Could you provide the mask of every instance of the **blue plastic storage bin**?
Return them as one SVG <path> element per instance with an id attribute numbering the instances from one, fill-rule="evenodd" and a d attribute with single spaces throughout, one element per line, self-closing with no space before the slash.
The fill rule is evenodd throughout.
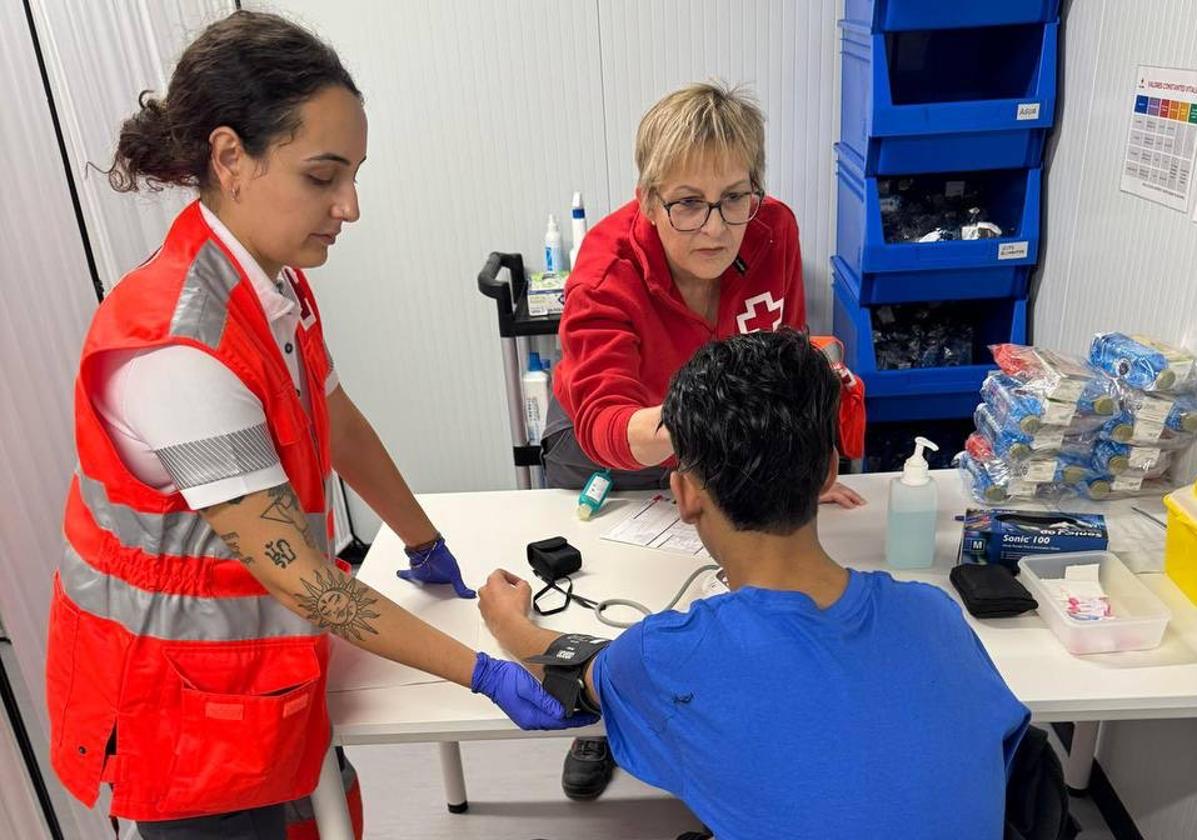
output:
<path id="1" fill-rule="evenodd" d="M 856 299 L 864 305 L 897 304 L 933 300 L 956 300 L 989 299 L 999 297 L 1026 297 L 1032 266 L 1016 266 L 1009 269 L 957 269 L 896 272 L 875 272 L 858 275 L 839 255 L 831 257 L 838 271 Z"/>
<path id="2" fill-rule="evenodd" d="M 864 161 L 867 174 L 909 174 L 918 172 L 1034 167 L 1041 164 L 1045 134 L 1053 122 L 1056 95 L 1058 23 L 973 28 L 872 33 L 866 28 L 842 21 L 841 139 Z"/>
<path id="3" fill-rule="evenodd" d="M 860 305 L 833 262 L 834 291 L 833 332 L 845 345 L 845 364 L 865 382 L 866 408 L 870 423 L 925 419 L 944 419 L 970 416 L 977 403 L 980 386 L 985 377 L 996 366 L 991 363 L 957 367 L 878 370 L 874 343 L 873 322 L 876 308 Z M 1003 342 L 1026 343 L 1026 301 L 1022 299 L 997 299 L 977 302 L 973 360 L 990 358 L 988 345 Z"/>
<path id="4" fill-rule="evenodd" d="M 859 299 L 865 304 L 902 301 L 1017 296 L 1025 295 L 1029 267 L 1037 262 L 1040 228 L 1041 169 L 959 173 L 945 173 L 926 177 L 981 182 L 988 197 L 987 215 L 1004 230 L 1000 238 L 935 242 L 886 242 L 881 208 L 879 182 L 890 176 L 863 176 L 851 150 L 838 143 L 837 253 L 859 281 Z"/>
<path id="5" fill-rule="evenodd" d="M 844 17 L 853 23 L 878 31 L 891 31 L 969 27 L 1055 21 L 1058 17 L 1060 0 L 991 0 L 987 2 L 960 0 L 846 0 Z"/>

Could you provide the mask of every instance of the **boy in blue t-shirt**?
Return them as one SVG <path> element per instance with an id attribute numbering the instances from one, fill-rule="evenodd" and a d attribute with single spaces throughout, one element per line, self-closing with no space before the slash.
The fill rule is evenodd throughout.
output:
<path id="1" fill-rule="evenodd" d="M 562 663 L 592 657 L 575 675 L 586 687 L 574 702 L 567 679 L 554 687 L 570 706 L 601 711 L 618 766 L 682 799 L 723 840 L 778 838 L 932 838 L 980 840 L 1002 837 L 1007 771 L 1030 715 L 1010 692 L 952 599 L 933 586 L 843 569 L 820 547 L 816 518 L 819 494 L 837 479 L 836 427 L 840 384 L 824 357 L 801 333 L 786 331 L 738 336 L 703 347 L 673 379 L 661 413 L 680 464 L 670 482 L 679 510 L 726 573 L 731 593 L 697 601 L 686 611 L 652 615 L 603 648 L 599 641 L 538 628 L 528 619 L 530 592 L 527 582 L 499 569 L 479 592 L 483 617 L 500 644 L 524 660 L 543 653 Z"/>

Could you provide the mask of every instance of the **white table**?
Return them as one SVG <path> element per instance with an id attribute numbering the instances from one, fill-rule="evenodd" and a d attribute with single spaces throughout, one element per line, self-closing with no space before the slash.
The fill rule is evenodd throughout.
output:
<path id="1" fill-rule="evenodd" d="M 1197 717 L 1197 610 L 1163 574 L 1139 576 L 1172 610 L 1173 617 L 1161 648 L 1151 651 L 1079 657 L 1069 655 L 1035 613 L 1012 619 L 978 620 L 966 615 L 1011 689 L 1031 710 L 1036 722 L 1077 721 L 1069 781 L 1075 787 L 1085 786 L 1099 720 Z M 477 587 L 497 565 L 531 578 L 524 549 L 529 541 L 562 535 L 583 552 L 583 571 L 574 577 L 575 591 L 590 598 L 629 597 L 651 606 L 664 605 L 692 570 L 709 560 L 604 541 L 601 537 L 648 493 L 633 493 L 609 501 L 598 518 L 584 523 L 575 517 L 576 493 L 563 490 L 421 495 L 421 504 L 446 536 L 469 584 Z M 340 643 L 334 656 L 359 657 L 358 666 L 379 669 L 379 687 L 344 690 L 330 679 L 329 704 L 337 745 L 440 741 L 447 796 L 451 808 L 466 803 L 458 741 L 556 736 L 563 733 L 523 733 L 489 701 L 448 682 L 386 686 L 387 663 Z M 867 498 L 869 506 L 851 511 L 823 505 L 819 519 L 820 536 L 829 553 L 842 564 L 861 570 L 882 569 L 889 474 L 844 476 L 843 480 Z M 959 600 L 947 577 L 957 555 L 961 531 L 960 515 L 971 506 L 954 471 L 935 472 L 940 502 L 935 564 L 926 571 L 895 573 L 895 577 L 934 583 Z M 358 577 L 389 597 L 403 598 L 411 584 L 396 579 L 395 571 L 408 565 L 399 540 L 385 525 L 375 540 Z M 331 751 L 313 800 L 323 840 L 352 838 Z M 451 615 L 463 642 L 490 652 L 499 649 L 477 615 L 476 602 L 450 600 L 437 601 L 429 620 Z M 1145 520 L 1124 501 L 1093 508 L 1106 513 L 1113 549 L 1129 544 L 1131 527 L 1140 542 Z M 573 604 L 566 612 L 539 621 L 554 629 L 610 636 L 618 631 L 599 623 L 592 613 Z M 601 732 L 601 725 L 569 733 Z"/>

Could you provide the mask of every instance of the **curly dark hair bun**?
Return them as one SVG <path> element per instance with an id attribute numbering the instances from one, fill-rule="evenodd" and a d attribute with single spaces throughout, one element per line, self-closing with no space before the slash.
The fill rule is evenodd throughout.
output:
<path id="1" fill-rule="evenodd" d="M 157 98 L 148 90 L 139 94 L 139 111 L 122 124 L 113 164 L 106 172 L 113 189 L 124 192 L 137 190 L 143 184 L 153 190 L 168 185 L 205 187 L 209 176 L 209 136 L 216 127 L 227 126 L 236 131 L 249 155 L 260 157 L 275 139 L 294 133 L 299 127 L 298 111 L 302 104 L 328 86 L 341 86 L 360 98 L 361 94 L 334 50 L 309 31 L 276 15 L 240 10 L 207 27 L 185 50 L 173 72 L 165 98 Z"/>

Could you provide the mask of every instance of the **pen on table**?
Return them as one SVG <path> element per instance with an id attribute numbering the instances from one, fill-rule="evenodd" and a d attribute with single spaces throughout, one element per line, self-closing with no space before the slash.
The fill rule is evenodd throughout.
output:
<path id="1" fill-rule="evenodd" d="M 1168 527 L 1165 522 L 1161 522 L 1159 518 L 1145 510 L 1133 505 L 1132 510 L 1140 514 L 1158 526 L 1165 529 Z"/>

